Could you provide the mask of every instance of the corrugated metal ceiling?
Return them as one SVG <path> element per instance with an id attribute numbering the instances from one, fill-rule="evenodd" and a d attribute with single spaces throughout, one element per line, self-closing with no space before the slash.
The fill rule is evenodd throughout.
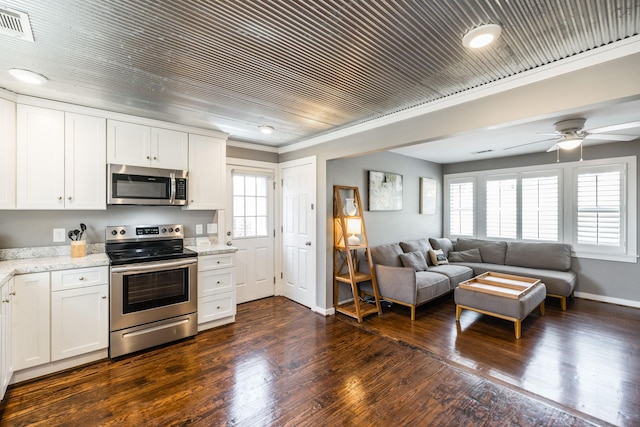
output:
<path id="1" fill-rule="evenodd" d="M 325 132 L 369 120 L 445 97 L 635 35 L 640 30 L 640 2 L 636 0 L 543 0 L 529 1 L 479 0 L 457 1 L 365 0 L 269 1 L 265 0 L 191 1 L 114 0 L 106 1 L 54 1 L 28 0 L 3 2 L 7 7 L 29 13 L 35 44 L 0 35 L 0 69 L 27 68 L 46 75 L 51 81 L 40 90 L 17 88 L 8 77 L 0 82 L 7 89 L 67 101 L 175 122 L 217 128 L 231 134 L 232 139 L 283 146 Z M 460 40 L 469 29 L 484 23 L 500 23 L 504 32 L 494 46 L 475 51 L 466 50 Z M 262 124 L 273 126 L 278 131 L 267 138 L 259 133 L 257 127 Z"/>

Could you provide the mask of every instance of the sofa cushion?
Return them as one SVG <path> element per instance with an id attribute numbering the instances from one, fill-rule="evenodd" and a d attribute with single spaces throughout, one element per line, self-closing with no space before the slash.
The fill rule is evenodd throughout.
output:
<path id="1" fill-rule="evenodd" d="M 451 262 L 478 262 L 478 263 L 482 262 L 481 254 L 479 249 L 475 248 L 464 251 L 450 251 L 447 258 Z"/>
<path id="2" fill-rule="evenodd" d="M 372 260 L 374 264 L 380 264 L 390 266 L 399 267 L 403 266 L 401 261 L 399 255 L 403 253 L 402 249 L 398 243 L 387 244 L 378 246 L 371 249 Z"/>
<path id="3" fill-rule="evenodd" d="M 569 244 L 559 243 L 537 243 L 509 242 L 507 250 L 505 264 L 515 266 L 563 271 L 568 271 L 571 267 L 571 248 Z"/>
<path id="4" fill-rule="evenodd" d="M 430 267 L 428 271 L 442 274 L 448 277 L 450 282 L 450 289 L 454 289 L 462 282 L 470 279 L 474 277 L 474 273 L 472 269 L 466 266 L 462 265 L 457 265 L 450 264 L 446 265 L 442 265 Z"/>
<path id="5" fill-rule="evenodd" d="M 426 271 L 428 268 L 426 260 L 422 252 L 418 251 L 412 251 L 414 252 L 403 253 L 399 255 L 401 261 L 404 267 L 412 268 L 416 271 Z"/>
<path id="6" fill-rule="evenodd" d="M 447 276 L 429 271 L 425 271 L 421 272 L 416 272 L 416 299 L 414 304 L 418 305 L 431 300 L 450 291 L 449 280 Z"/>
<path id="7" fill-rule="evenodd" d="M 432 248 L 427 239 L 425 238 L 421 239 L 413 240 L 405 242 L 401 242 L 399 243 L 402 249 L 405 253 L 418 251 L 421 252 L 424 257 L 427 261 L 427 265 L 431 265 L 429 257 L 428 251 L 432 249 Z"/>
<path id="8" fill-rule="evenodd" d="M 429 253 L 430 258 L 432 263 L 437 266 L 437 265 L 448 264 L 448 261 L 446 257 L 441 249 L 436 249 L 438 250 L 430 250 Z"/>
<path id="9" fill-rule="evenodd" d="M 448 254 L 448 252 L 453 251 L 453 244 L 450 239 L 446 238 L 429 238 L 429 242 L 432 248 L 435 249 L 441 249 L 445 255 L 446 257 Z"/>
<path id="10" fill-rule="evenodd" d="M 495 241 L 476 239 L 459 238 L 454 245 L 455 251 L 464 251 L 475 248 L 479 249 L 483 262 L 497 264 L 505 264 L 505 261 L 507 249 L 507 243 L 503 241 Z"/>

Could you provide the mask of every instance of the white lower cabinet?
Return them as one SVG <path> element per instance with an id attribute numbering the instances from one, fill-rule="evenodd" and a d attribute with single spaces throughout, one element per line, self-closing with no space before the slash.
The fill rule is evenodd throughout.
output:
<path id="1" fill-rule="evenodd" d="M 15 291 L 13 311 L 13 365 L 19 381 L 54 372 L 104 357 L 108 346 L 108 311 L 109 307 L 108 266 L 94 267 L 19 275 L 15 276 Z M 104 356 L 88 354 L 104 349 Z M 69 359 L 77 356 L 77 360 Z"/>
<path id="2" fill-rule="evenodd" d="M 236 307 L 235 272 L 235 254 L 222 254 L 218 255 L 212 255 L 200 256 L 198 260 L 198 329 L 203 330 L 235 321 Z"/>
<path id="3" fill-rule="evenodd" d="M 51 360 L 55 361 L 108 347 L 108 295 L 109 291 L 107 283 L 102 285 L 52 292 L 51 301 Z"/>
<path id="4" fill-rule="evenodd" d="M 13 347 L 14 369 L 18 371 L 50 362 L 50 272 L 42 272 L 15 276 L 15 292 L 13 318 Z"/>
<path id="5" fill-rule="evenodd" d="M 13 372 L 12 339 L 12 320 L 14 288 L 14 279 L 10 279 L 10 281 L 4 284 L 0 289 L 0 355 L 0 401 L 4 396 L 7 388 L 11 380 Z"/>

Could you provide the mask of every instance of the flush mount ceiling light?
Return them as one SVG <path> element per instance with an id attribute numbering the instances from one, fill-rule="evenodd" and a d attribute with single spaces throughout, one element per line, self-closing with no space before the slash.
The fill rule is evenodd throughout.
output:
<path id="1" fill-rule="evenodd" d="M 501 35 L 501 27 L 496 24 L 487 24 L 474 28 L 464 35 L 462 42 L 464 47 L 474 49 L 483 47 L 491 43 Z"/>
<path id="2" fill-rule="evenodd" d="M 271 134 L 274 130 L 274 128 L 270 126 L 263 125 L 258 127 L 261 133 L 266 134 Z"/>
<path id="3" fill-rule="evenodd" d="M 44 76 L 29 70 L 12 68 L 9 71 L 10 74 L 17 79 L 23 82 L 31 84 L 42 84 L 47 82 L 49 80 Z"/>

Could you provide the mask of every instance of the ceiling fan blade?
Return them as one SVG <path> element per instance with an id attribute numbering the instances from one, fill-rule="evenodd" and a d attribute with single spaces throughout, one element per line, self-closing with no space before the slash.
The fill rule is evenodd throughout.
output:
<path id="1" fill-rule="evenodd" d="M 616 141 L 630 141 L 640 137 L 636 135 L 621 135 L 607 134 L 598 133 L 594 134 L 588 134 L 585 139 L 593 140 Z"/>
<path id="2" fill-rule="evenodd" d="M 545 151 L 548 152 L 556 151 L 560 148 L 559 144 L 555 143 L 557 144 L 555 144 L 547 150 Z"/>
<path id="3" fill-rule="evenodd" d="M 503 149 L 503 150 L 507 150 L 524 146 L 535 144 L 548 141 L 556 140 L 558 138 L 553 138 L 549 139 L 540 140 L 532 142 L 517 145 L 508 147 Z"/>
<path id="4" fill-rule="evenodd" d="M 631 121 L 633 122 L 622 123 L 620 124 L 607 126 L 591 129 L 586 130 L 587 133 L 594 134 L 607 133 L 612 132 L 616 132 L 622 130 L 640 127 L 640 121 Z"/>

